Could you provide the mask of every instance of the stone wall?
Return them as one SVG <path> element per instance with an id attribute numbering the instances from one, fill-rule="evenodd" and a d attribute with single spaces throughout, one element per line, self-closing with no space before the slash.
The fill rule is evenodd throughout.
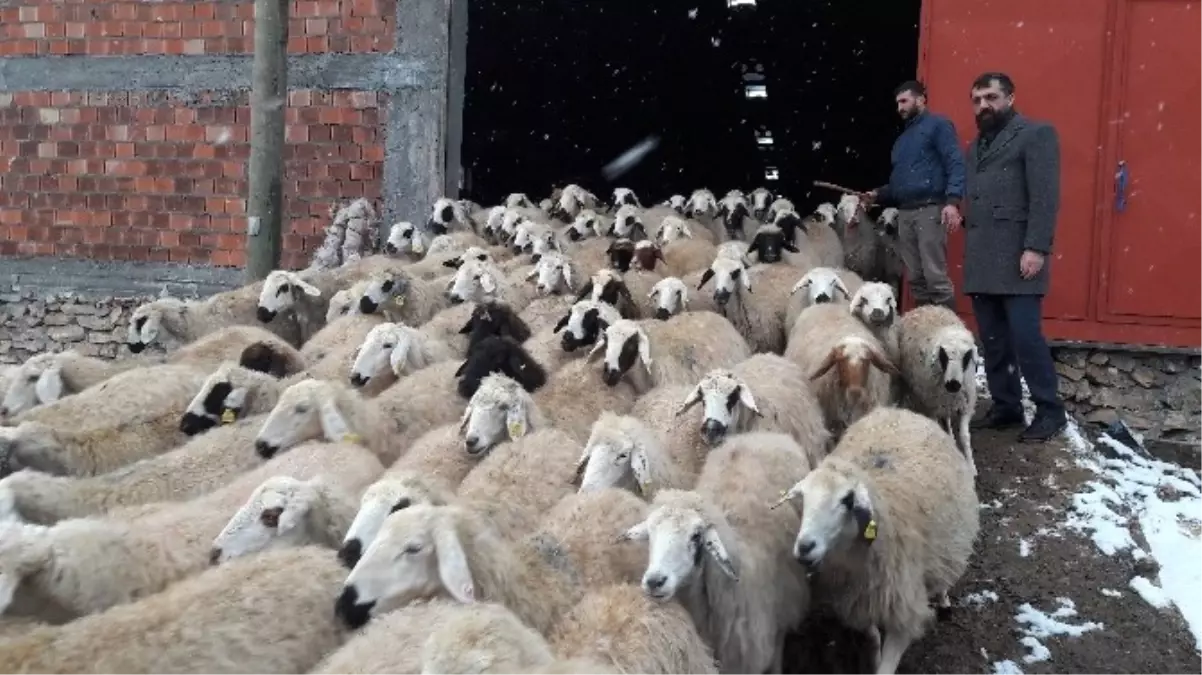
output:
<path id="1" fill-rule="evenodd" d="M 74 348 L 86 355 L 110 358 L 130 355 L 124 344 L 130 315 L 138 305 L 152 298 L 142 297 L 116 297 L 96 298 L 82 297 L 74 293 L 60 293 L 44 294 L 30 290 L 21 292 L 0 294 L 0 364 L 21 363 L 30 356 L 47 351 L 61 351 Z"/>
<path id="2" fill-rule="evenodd" d="M 1067 406 L 1081 421 L 1104 427 L 1119 419 L 1147 438 L 1174 441 L 1197 441 L 1202 423 L 1202 376 L 1197 355 L 1127 352 L 1105 349 L 1058 347 L 1053 352 L 1060 379 L 1060 392 Z"/>

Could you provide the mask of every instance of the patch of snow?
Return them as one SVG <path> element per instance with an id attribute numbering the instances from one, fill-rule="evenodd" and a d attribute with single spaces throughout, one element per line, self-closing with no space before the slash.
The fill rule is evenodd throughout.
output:
<path id="1" fill-rule="evenodd" d="M 1106 596 L 1115 598 L 1122 597 L 1122 593 L 1117 590 L 1107 588 L 1103 588 L 1099 591 Z"/>
<path id="2" fill-rule="evenodd" d="M 996 592 L 987 589 L 976 593 L 970 593 L 964 596 L 960 601 L 960 605 L 964 607 L 971 606 L 975 608 L 981 608 L 986 604 L 992 602 L 996 602 L 1000 599 Z"/>
<path id="3" fill-rule="evenodd" d="M 1025 538 L 1020 538 L 1019 543 L 1019 556 L 1025 558 L 1030 556 L 1031 550 L 1031 544 L 1029 540 Z"/>
<path id="4" fill-rule="evenodd" d="M 1019 612 L 1014 618 L 1021 624 L 1027 624 L 1025 631 L 1027 635 L 1036 638 L 1046 638 L 1056 635 L 1063 635 L 1071 637 L 1079 637 L 1087 632 L 1103 629 L 1104 624 L 1089 621 L 1078 624 L 1070 624 L 1060 620 L 1075 617 L 1077 613 L 1075 605 L 1071 599 L 1065 598 L 1057 598 L 1060 607 L 1049 615 L 1035 608 L 1029 603 L 1025 603 L 1019 607 Z"/>
<path id="5" fill-rule="evenodd" d="M 1040 642 L 1037 638 L 1030 636 L 1026 636 L 1019 641 L 1029 650 L 1027 655 L 1023 655 L 1023 661 L 1028 664 L 1046 661 L 1051 657 L 1050 650 Z"/>
<path id="6" fill-rule="evenodd" d="M 1018 665 L 1014 661 L 1008 660 L 998 661 L 993 663 L 994 673 L 998 675 L 1023 675 L 1024 673 Z"/>
<path id="7" fill-rule="evenodd" d="M 1075 424 L 1070 423 L 1066 436 L 1079 464 L 1094 471 L 1099 479 L 1086 483 L 1084 492 L 1073 496 L 1073 513 L 1066 524 L 1069 528 L 1089 533 L 1099 550 L 1108 555 L 1127 549 L 1135 561 L 1151 556 L 1159 563 L 1159 590 L 1150 580 L 1132 581 L 1132 587 L 1144 600 L 1157 607 L 1170 603 L 1176 606 L 1194 634 L 1197 649 L 1202 649 L 1202 569 L 1195 562 L 1202 557 L 1202 541 L 1199 537 L 1197 524 L 1202 510 L 1202 478 L 1196 471 L 1148 457 L 1103 434 L 1098 443 L 1105 446 L 1108 457 L 1082 437 Z M 1138 525 L 1150 549 L 1146 551 L 1135 544 L 1129 528 Z M 1166 501 L 1161 495 L 1161 488 L 1170 488 L 1176 501 Z"/>
<path id="8" fill-rule="evenodd" d="M 1146 578 L 1141 576 L 1135 576 L 1129 583 L 1130 588 L 1142 597 L 1147 602 L 1155 608 L 1162 609 L 1170 605 L 1171 602 L 1162 588 L 1156 586 Z"/>

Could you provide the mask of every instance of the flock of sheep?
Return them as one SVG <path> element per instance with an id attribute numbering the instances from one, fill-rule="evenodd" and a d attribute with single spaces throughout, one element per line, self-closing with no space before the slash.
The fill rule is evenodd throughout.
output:
<path id="1" fill-rule="evenodd" d="M 870 637 L 878 672 L 891 673 L 965 570 L 979 527 L 968 419 L 975 407 L 974 338 L 954 313 L 937 305 L 898 313 L 892 211 L 873 219 L 852 195 L 804 216 L 763 189 L 716 198 L 706 189 L 644 208 L 631 190 L 617 189 L 609 205 L 571 184 L 537 205 L 519 193 L 494 208 L 440 198 L 426 224 L 399 223 L 377 236 L 373 207 L 362 199 L 339 210 L 310 269 L 273 272 L 263 281 L 195 302 L 162 297 L 135 309 L 126 344 L 136 354 L 154 343 L 167 350 L 109 362 L 70 351 L 40 354 L 0 375 L 0 672 L 657 673 L 781 673 L 785 638 L 819 605 Z"/>

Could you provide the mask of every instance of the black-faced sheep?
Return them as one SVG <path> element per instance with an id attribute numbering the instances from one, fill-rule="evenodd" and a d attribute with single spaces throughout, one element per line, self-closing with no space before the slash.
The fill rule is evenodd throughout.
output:
<path id="1" fill-rule="evenodd" d="M 755 352 L 783 352 L 786 341 L 785 321 L 791 288 L 804 274 L 805 270 L 789 265 L 759 264 L 751 267 L 740 261 L 719 255 L 701 276 L 698 291 L 713 280 L 712 300 L 722 314 L 728 318 L 745 338 Z M 759 293 L 753 293 L 753 278 Z"/>
<path id="2" fill-rule="evenodd" d="M 877 673 L 893 674 L 906 648 L 923 634 L 933 618 L 932 599 L 946 607 L 947 594 L 965 572 L 979 529 L 979 506 L 970 465 L 961 458 L 953 440 L 932 421 L 902 408 L 878 408 L 851 426 L 831 455 L 787 492 L 782 501 L 797 500 L 802 519 L 791 552 L 805 568 L 819 571 L 813 578 L 814 600 L 830 605 L 843 624 L 870 635 Z"/>
<path id="3" fill-rule="evenodd" d="M 533 359 L 519 343 L 507 337 L 493 335 L 484 338 L 469 351 L 467 358 L 454 373 L 459 379 L 457 390 L 463 399 L 470 399 L 479 387 L 482 380 L 491 373 L 501 373 L 520 383 L 527 392 L 534 392 L 547 383 L 547 373 L 540 364 Z"/>

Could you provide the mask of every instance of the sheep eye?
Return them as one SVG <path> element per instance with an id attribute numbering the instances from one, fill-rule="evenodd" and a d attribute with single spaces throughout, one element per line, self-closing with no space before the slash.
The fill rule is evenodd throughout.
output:
<path id="1" fill-rule="evenodd" d="M 31 382 L 36 382 L 39 378 L 40 377 L 36 374 L 32 374 L 27 377 L 27 381 L 33 383 Z"/>
<path id="2" fill-rule="evenodd" d="M 394 348 L 394 345 L 391 343 L 386 343 L 382 345 L 383 349 L 389 349 L 389 350 Z"/>
<path id="3" fill-rule="evenodd" d="M 736 269 L 731 273 L 732 278 L 737 279 L 740 275 L 741 271 L 740 269 Z"/>
<path id="4" fill-rule="evenodd" d="M 488 257 L 484 254 L 480 254 L 476 256 L 476 259 L 480 261 L 485 261 Z"/>
<path id="5" fill-rule="evenodd" d="M 618 462 L 624 462 L 628 460 L 629 458 L 629 453 L 624 452 L 620 454 L 619 454 L 617 458 Z"/>
<path id="6" fill-rule="evenodd" d="M 422 549 L 422 545 L 414 543 L 416 544 L 411 544 L 405 547 L 402 554 L 411 555 L 419 553 Z"/>
<path id="7" fill-rule="evenodd" d="M 265 510 L 261 514 L 260 519 L 263 525 L 269 528 L 277 528 L 279 523 L 279 519 L 282 513 L 282 509 L 277 507 Z"/>
<path id="8" fill-rule="evenodd" d="M 299 414 L 306 414 L 309 410 L 309 406 L 301 404 L 294 407 L 295 412 Z"/>

